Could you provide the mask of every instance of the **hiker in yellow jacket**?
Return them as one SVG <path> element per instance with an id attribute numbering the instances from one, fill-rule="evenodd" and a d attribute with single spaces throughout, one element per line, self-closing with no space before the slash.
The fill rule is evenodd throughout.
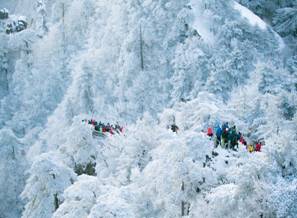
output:
<path id="1" fill-rule="evenodd" d="M 250 143 L 247 147 L 248 152 L 252 153 L 254 150 L 254 146 L 251 144 Z"/>

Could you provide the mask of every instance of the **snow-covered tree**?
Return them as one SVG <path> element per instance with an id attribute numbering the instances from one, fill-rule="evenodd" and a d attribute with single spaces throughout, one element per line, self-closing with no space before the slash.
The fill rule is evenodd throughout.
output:
<path id="1" fill-rule="evenodd" d="M 292 217 L 296 216 L 297 211 L 296 204 L 293 202 L 296 202 L 297 191 L 296 180 L 293 180 L 285 181 L 281 178 L 276 184 L 272 185 L 270 197 L 269 195 L 269 201 L 268 201 L 270 205 L 274 210 L 275 211 L 274 215 L 277 217 Z"/>
<path id="2" fill-rule="evenodd" d="M 100 184 L 96 177 L 83 175 L 78 177 L 78 180 L 74 184 L 70 186 L 64 191 L 63 196 L 64 201 L 57 210 L 52 217 L 62 218 L 63 217 L 88 217 L 89 214 L 92 208 L 96 203 L 97 198 L 102 194 L 107 192 L 110 190 L 104 189 L 102 191 L 102 184 Z"/>
<path id="3" fill-rule="evenodd" d="M 283 8 L 279 9 L 276 11 L 276 15 L 273 20 L 274 27 L 278 33 L 279 33 L 284 36 L 291 34 L 292 35 L 296 37 L 297 37 L 297 6 L 294 8 Z"/>
<path id="4" fill-rule="evenodd" d="M 31 173 L 29 177 L 25 188 L 21 196 L 28 202 L 21 216 L 25 218 L 34 217 L 52 217 L 53 213 L 58 209 L 60 205 L 63 201 L 63 193 L 66 188 L 72 184 L 73 184 L 76 179 L 76 176 L 72 170 L 62 163 L 60 161 L 57 154 L 44 154 L 36 159 L 32 165 L 30 171 Z"/>
<path id="5" fill-rule="evenodd" d="M 38 36 L 41 37 L 47 32 L 48 32 L 47 20 L 46 20 L 47 15 L 46 2 L 43 0 L 38 0 L 36 3 L 36 11 L 38 15 L 35 22 L 36 22 L 36 28 L 38 32 Z"/>
<path id="6" fill-rule="evenodd" d="M 5 48 L 3 48 L 1 49 L 0 58 L 0 76 L 1 74 L 0 81 L 0 99 L 2 99 L 8 92 L 8 58 L 7 56 L 8 54 Z"/>

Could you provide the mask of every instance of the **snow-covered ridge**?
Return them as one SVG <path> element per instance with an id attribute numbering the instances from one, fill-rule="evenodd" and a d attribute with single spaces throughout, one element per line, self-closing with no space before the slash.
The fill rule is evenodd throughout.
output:
<path id="1" fill-rule="evenodd" d="M 263 30 L 267 30 L 268 28 L 268 26 L 262 19 L 247 8 L 238 3 L 239 2 L 234 1 L 234 9 L 238 10 L 243 18 L 245 18 L 252 26 L 256 26 Z M 273 31 L 276 38 L 278 39 L 279 43 L 279 51 L 281 52 L 285 49 L 285 45 L 286 46 L 284 41 L 276 32 L 272 30 Z"/>
<path id="2" fill-rule="evenodd" d="M 266 24 L 261 18 L 256 15 L 251 11 L 247 8 L 243 6 L 237 2 L 234 1 L 234 9 L 238 10 L 242 16 L 243 17 L 252 25 L 255 26 L 257 26 L 263 30 L 265 30 L 267 29 L 267 25 Z"/>

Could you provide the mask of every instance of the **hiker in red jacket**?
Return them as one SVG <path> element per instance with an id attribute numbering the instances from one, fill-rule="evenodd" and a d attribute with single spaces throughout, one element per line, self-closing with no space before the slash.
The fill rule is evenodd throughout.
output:
<path id="1" fill-rule="evenodd" d="M 257 142 L 255 148 L 256 153 L 257 152 L 261 152 L 262 143 L 261 142 Z"/>
<path id="2" fill-rule="evenodd" d="M 246 145 L 247 145 L 247 143 L 245 139 L 244 138 L 242 133 L 239 133 L 240 137 L 239 141 L 240 141 L 241 144 Z"/>
<path id="3" fill-rule="evenodd" d="M 210 126 L 207 130 L 207 135 L 210 137 L 214 136 L 213 135 L 213 130 Z"/>

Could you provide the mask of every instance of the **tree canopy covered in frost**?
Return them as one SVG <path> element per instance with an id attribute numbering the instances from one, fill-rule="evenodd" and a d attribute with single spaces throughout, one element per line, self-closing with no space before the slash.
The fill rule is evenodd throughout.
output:
<path id="1" fill-rule="evenodd" d="M 85 217 L 172 218 L 187 215 L 191 217 L 296 217 L 297 137 L 297 55 L 296 50 L 297 6 L 295 1 L 195 0 L 102 0 L 44 0 L 6 1 L 0 0 L 0 10 L 7 7 L 8 17 L 0 18 L 0 171 L 2 176 L 0 180 L 0 215 L 9 218 Z M 234 123 L 242 133 L 248 136 L 248 144 L 260 139 L 265 141 L 262 152 L 248 153 L 243 145 L 236 151 L 214 148 L 213 142 L 205 135 L 207 128 L 225 122 Z M 123 126 L 123 133 L 98 137 L 85 119 Z M 7 33 L 6 28 L 20 20 L 27 22 L 27 28 Z M 178 134 L 169 130 L 172 124 L 178 125 Z"/>

